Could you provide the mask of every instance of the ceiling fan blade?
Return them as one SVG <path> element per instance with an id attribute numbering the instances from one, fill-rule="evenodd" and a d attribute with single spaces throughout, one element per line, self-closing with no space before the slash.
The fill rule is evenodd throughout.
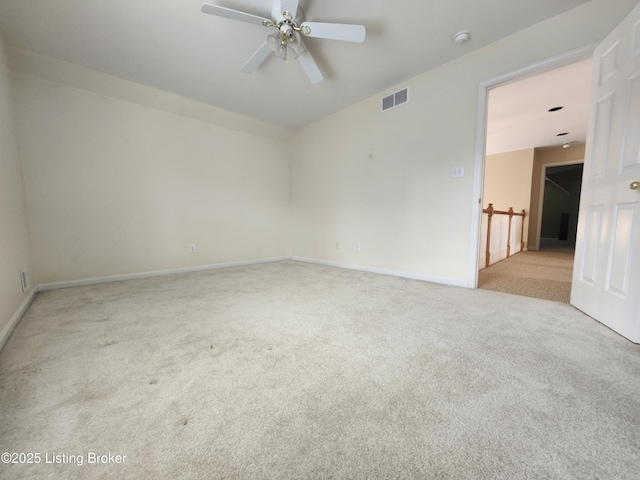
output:
<path id="1" fill-rule="evenodd" d="M 305 36 L 319 38 L 340 40 L 360 43 L 364 42 L 366 34 L 366 28 L 362 25 L 339 24 L 310 22 L 303 22 L 301 25 L 301 31 Z"/>
<path id="2" fill-rule="evenodd" d="M 271 21 L 265 18 L 239 11 L 205 3 L 203 4 L 201 9 L 203 13 L 214 15 L 234 20 L 236 20 L 259 25 L 263 25 L 264 21 Z"/>
<path id="3" fill-rule="evenodd" d="M 307 49 L 301 55 L 297 57 L 298 62 L 299 62 L 307 75 L 312 84 L 320 83 L 324 78 L 317 65 L 315 61 Z"/>
<path id="4" fill-rule="evenodd" d="M 278 13 L 282 13 L 286 11 L 290 12 L 295 19 L 298 8 L 299 1 L 297 0 L 281 0 L 281 12 Z"/>
<path id="5" fill-rule="evenodd" d="M 240 71 L 247 73 L 251 73 L 259 67 L 266 59 L 272 52 L 268 42 L 265 42 L 252 56 L 243 66 Z"/>

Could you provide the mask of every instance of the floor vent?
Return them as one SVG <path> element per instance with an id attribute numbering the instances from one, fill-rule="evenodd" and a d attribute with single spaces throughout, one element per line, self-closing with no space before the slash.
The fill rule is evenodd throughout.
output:
<path id="1" fill-rule="evenodd" d="M 381 110 L 385 111 L 392 108 L 402 104 L 408 102 L 408 87 L 388 96 L 382 98 L 382 105 Z"/>

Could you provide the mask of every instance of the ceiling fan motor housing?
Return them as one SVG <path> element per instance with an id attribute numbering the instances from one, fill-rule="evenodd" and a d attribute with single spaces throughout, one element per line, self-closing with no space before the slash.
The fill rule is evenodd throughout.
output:
<path id="1" fill-rule="evenodd" d="M 287 37 L 288 41 L 294 39 L 294 31 L 291 25 L 284 23 L 280 28 L 280 33 Z"/>

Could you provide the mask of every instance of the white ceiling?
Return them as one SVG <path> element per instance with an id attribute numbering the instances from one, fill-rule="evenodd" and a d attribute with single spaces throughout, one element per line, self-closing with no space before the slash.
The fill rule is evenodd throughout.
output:
<path id="1" fill-rule="evenodd" d="M 489 91 L 486 151 L 488 155 L 531 148 L 561 145 L 565 143 L 582 142 L 586 141 L 591 83 L 591 72 L 592 60 L 588 59 L 570 65 L 512 82 Z M 558 111 L 549 112 L 549 108 L 565 107 Z M 557 135 L 561 133 L 568 133 L 562 137 Z"/>
<path id="2" fill-rule="evenodd" d="M 76 0 L 0 0 L 0 28 L 6 43 L 60 59 L 252 117 L 296 129 L 438 66 L 541 21 L 583 4 L 589 0 L 395 0 L 308 0 L 305 19 L 309 21 L 364 24 L 368 31 L 364 44 L 308 38 L 304 41 L 326 77 L 323 82 L 312 86 L 296 61 L 286 63 L 274 57 L 268 59 L 254 74 L 241 73 L 240 68 L 272 31 L 263 27 L 203 14 L 200 10 L 203 0 L 114 0 L 98 1 Z M 207 0 L 211 3 L 268 17 L 272 0 Z M 454 44 L 453 35 L 464 28 L 471 32 L 471 41 L 462 45 Z"/>

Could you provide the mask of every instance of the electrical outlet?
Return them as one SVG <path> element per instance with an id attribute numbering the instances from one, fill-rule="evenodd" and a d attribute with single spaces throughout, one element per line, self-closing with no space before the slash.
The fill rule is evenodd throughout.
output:
<path id="1" fill-rule="evenodd" d="M 196 252 L 196 248 L 195 244 L 190 244 L 189 247 L 189 251 L 190 253 L 194 253 Z"/>
<path id="2" fill-rule="evenodd" d="M 464 167 L 462 166 L 457 166 L 459 167 L 454 167 L 452 170 L 451 177 L 454 178 L 459 178 L 464 177 Z"/>
<path id="3" fill-rule="evenodd" d="M 355 249 L 356 251 L 360 251 L 361 250 L 361 246 L 360 242 L 356 242 L 355 245 Z"/>

